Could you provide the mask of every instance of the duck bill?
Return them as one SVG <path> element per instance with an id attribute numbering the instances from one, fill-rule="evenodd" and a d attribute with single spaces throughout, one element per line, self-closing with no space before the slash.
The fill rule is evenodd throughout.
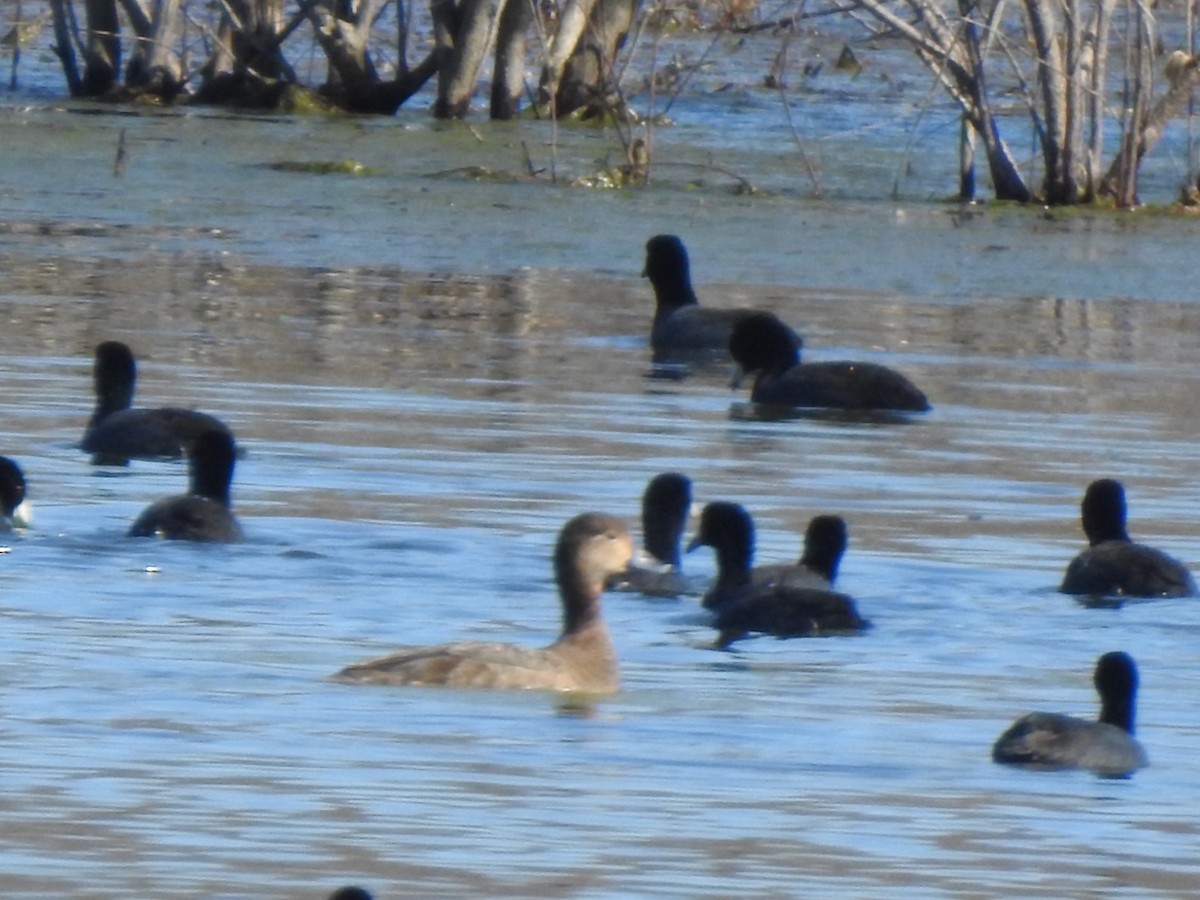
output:
<path id="1" fill-rule="evenodd" d="M 743 381 L 748 372 L 740 365 L 736 365 L 732 371 L 729 383 L 731 390 L 736 390 L 741 387 Z"/>
<path id="2" fill-rule="evenodd" d="M 16 508 L 13 512 L 10 520 L 13 526 L 17 528 L 28 528 L 32 525 L 33 517 L 33 510 L 28 500 L 23 500 Z"/>
<path id="3" fill-rule="evenodd" d="M 657 574 L 664 574 L 671 571 L 673 567 L 670 563 L 665 563 L 643 548 L 638 548 L 624 574 L 628 574 L 630 570 L 636 569 Z"/>

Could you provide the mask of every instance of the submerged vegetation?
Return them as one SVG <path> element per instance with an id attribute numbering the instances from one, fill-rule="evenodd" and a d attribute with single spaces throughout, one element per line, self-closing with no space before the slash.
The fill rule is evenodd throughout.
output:
<path id="1" fill-rule="evenodd" d="M 975 199 L 977 155 L 986 168 L 994 198 L 1059 206 L 1089 203 L 1136 206 L 1139 165 L 1174 119 L 1188 118 L 1200 78 L 1190 7 L 1150 6 L 1138 0 L 829 0 L 819 3 L 791 0 L 770 10 L 755 0 L 701 2 L 612 0 L 432 0 L 426 9 L 401 0 L 126 0 L 29 0 L 16 8 L 4 43 L 12 50 L 15 81 L 21 47 L 37 40 L 47 23 L 68 90 L 75 97 L 219 104 L 248 108 L 391 114 L 433 79 L 436 117 L 465 118 L 489 56 L 492 62 L 488 113 L 495 119 L 516 117 L 524 104 L 534 116 L 603 122 L 618 134 L 627 159 L 613 168 L 625 186 L 649 181 L 653 130 L 698 70 L 718 65 L 748 41 L 773 41 L 778 50 L 761 86 L 778 91 L 814 193 L 821 191 L 818 175 L 805 156 L 802 132 L 792 120 L 789 81 L 798 70 L 813 78 L 823 65 L 795 49 L 822 23 L 838 19 L 864 42 L 901 42 L 919 58 L 961 114 L 959 197 Z M 680 30 L 712 37 L 697 59 L 659 56 L 665 37 Z M 863 70 L 859 58 L 847 43 L 830 70 L 850 79 Z M 1010 146 L 1032 131 L 1038 152 L 1036 165 L 1019 161 Z M 1195 205 L 1194 154 L 1189 145 L 1189 173 L 1180 201 Z"/>

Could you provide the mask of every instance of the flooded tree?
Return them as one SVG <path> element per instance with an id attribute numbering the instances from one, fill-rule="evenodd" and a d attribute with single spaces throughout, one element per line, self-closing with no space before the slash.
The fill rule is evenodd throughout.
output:
<path id="1" fill-rule="evenodd" d="M 637 0 L 569 0 L 561 14 L 550 15 L 533 0 L 431 0 L 428 13 L 432 47 L 418 64 L 408 64 L 412 9 L 402 0 L 224 0 L 218 5 L 193 0 L 48 0 L 55 33 L 54 48 L 72 96 L 125 99 L 138 94 L 171 102 L 186 90 L 194 101 L 271 108 L 300 81 L 285 47 L 295 46 L 297 33 L 305 28 L 325 59 L 325 80 L 316 87 L 320 98 L 353 112 L 391 114 L 436 75 L 435 115 L 448 119 L 467 115 L 484 63 L 495 53 L 491 114 L 497 118 L 512 118 L 526 93 L 527 39 L 536 30 L 538 51 L 545 59 L 542 96 L 555 98 L 559 112 L 570 111 L 607 94 L 613 59 L 633 18 Z M 389 48 L 379 42 L 380 22 L 386 17 L 394 26 L 394 41 Z M 378 60 L 386 50 L 390 61 L 383 67 Z"/>
<path id="2" fill-rule="evenodd" d="M 540 85 L 543 99 L 553 104 L 557 114 L 564 115 L 581 110 L 594 110 L 615 106 L 613 73 L 618 54 L 633 24 L 637 9 L 637 0 L 570 0 L 561 18 L 558 30 L 547 50 Z"/>
<path id="3" fill-rule="evenodd" d="M 1104 194 L 1123 206 L 1135 204 L 1138 165 L 1170 120 L 1182 114 L 1200 79 L 1197 58 L 1179 49 L 1172 54 L 1165 91 L 1153 96 L 1160 36 L 1146 7 L 1137 0 L 1125 0 L 1125 15 L 1117 18 L 1117 0 L 1020 0 L 958 0 L 953 5 L 932 0 L 858 0 L 875 24 L 866 26 L 875 34 L 897 35 L 906 41 L 956 102 L 970 130 L 965 138 L 967 167 L 975 141 L 982 145 L 997 198 L 1061 205 L 1089 202 Z M 1005 141 L 992 98 L 997 89 L 1020 96 L 1041 152 L 1041 184 L 1033 185 L 1017 164 Z M 1123 110 L 1119 118 L 1121 134 L 1117 156 L 1104 170 L 1105 127 L 1113 107 Z M 1120 52 L 1123 68 L 1115 88 L 1108 60 L 1113 50 Z M 969 195 L 973 179 L 963 177 L 964 193 Z"/>
<path id="4" fill-rule="evenodd" d="M 716 51 L 718 37 L 763 14 L 755 0 L 711 0 L 707 2 L 616 0 L 432 0 L 418 10 L 407 0 L 49 0 L 58 55 L 72 96 L 125 98 L 136 95 L 263 108 L 311 100 L 354 112 L 390 115 L 432 80 L 436 86 L 432 112 L 443 119 L 468 115 L 482 74 L 491 61 L 490 116 L 511 119 L 531 100 L 540 113 L 562 116 L 584 109 L 623 123 L 632 86 L 619 83 L 637 44 L 627 34 L 662 33 L 667 20 L 716 33 L 708 53 L 738 52 L 735 40 Z M 1121 206 L 1136 204 L 1139 166 L 1171 122 L 1186 113 L 1200 80 L 1190 27 L 1181 46 L 1164 46 L 1164 34 L 1183 35 L 1174 7 L 1152 9 L 1140 0 L 823 0 L 793 0 L 793 6 L 772 10 L 770 27 L 783 34 L 784 47 L 804 22 L 831 16 L 849 19 L 871 39 L 902 40 L 934 76 L 962 115 L 960 197 L 974 198 L 976 157 L 986 166 L 995 198 L 1060 205 L 1110 199 Z M 634 75 L 653 92 L 667 79 L 651 56 L 651 72 Z M 1019 159 L 1010 146 L 1033 135 L 1037 163 Z M 620 138 L 628 151 L 636 143 L 623 124 Z M 408 59 L 420 40 L 425 48 L 419 62 Z M 298 57 L 304 63 L 308 85 L 297 75 Z"/>

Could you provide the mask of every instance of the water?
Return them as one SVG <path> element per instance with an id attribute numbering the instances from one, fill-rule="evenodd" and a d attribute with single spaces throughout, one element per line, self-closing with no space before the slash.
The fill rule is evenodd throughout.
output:
<path id="1" fill-rule="evenodd" d="M 5 149 L 20 161 L 0 175 L 0 383 L 6 387 L 3 447 L 29 474 L 36 528 L 4 540 L 0 602 L 0 864 L 10 896 L 317 897 L 355 881 L 381 896 L 973 896 L 1186 895 L 1197 890 L 1200 604 L 1184 599 L 1089 611 L 1053 590 L 1081 542 L 1077 502 L 1094 476 L 1126 480 L 1133 533 L 1195 565 L 1199 321 L 1192 221 L 951 212 L 939 206 L 817 202 L 796 196 L 732 198 L 719 187 L 626 194 L 420 176 L 478 162 L 522 132 L 480 125 L 484 144 L 413 118 L 370 124 L 68 114 L 41 105 L 2 112 Z M 670 603 L 610 594 L 604 605 L 623 662 L 623 692 L 580 710 L 553 696 L 352 687 L 324 680 L 341 666 L 404 644 L 464 638 L 546 644 L 559 626 L 547 559 L 560 524 L 589 508 L 635 520 L 643 484 L 669 468 L 693 477 L 698 500 L 739 499 L 757 517 L 760 561 L 793 559 L 811 514 L 844 514 L 852 537 L 839 582 L 877 626 L 862 638 L 755 642 L 717 653 L 693 598 Z M 638 277 L 644 238 L 666 228 L 685 235 L 704 302 L 770 306 L 805 333 L 809 359 L 868 358 L 900 367 L 930 395 L 935 412 L 910 424 L 757 418 L 717 365 L 679 380 L 654 377 L 647 347 L 650 287 Z M 223 417 L 244 444 L 233 493 L 249 542 L 231 548 L 124 541 L 122 531 L 148 501 L 183 489 L 182 464 L 138 462 L 123 470 L 93 469 L 74 447 L 90 408 L 90 354 L 97 341 L 127 339 L 141 358 L 140 402 L 192 405 Z M 1091 666 L 1107 649 L 1127 649 L 1141 665 L 1140 733 L 1153 765 L 1126 781 L 998 768 L 988 760 L 991 741 L 1017 714 L 1035 708 L 1094 715 Z M 315 158 L 364 157 L 383 172 L 364 180 L 281 175 L 257 165 L 285 134 Z M 119 128 L 129 129 L 131 167 L 113 180 L 110 157 Z M 685 565 L 702 584 L 714 561 L 700 550 Z M 571 137 L 575 160 L 601 138 Z"/>

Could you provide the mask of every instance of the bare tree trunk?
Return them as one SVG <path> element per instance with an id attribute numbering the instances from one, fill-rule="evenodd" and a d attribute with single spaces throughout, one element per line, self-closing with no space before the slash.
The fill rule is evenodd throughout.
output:
<path id="1" fill-rule="evenodd" d="M 617 53 L 625 39 L 633 22 L 638 0 L 597 0 L 591 11 L 588 27 L 571 54 L 566 66 L 561 72 L 556 93 L 559 116 L 592 106 L 608 106 L 607 99 L 614 89 L 611 77 Z"/>
<path id="2" fill-rule="evenodd" d="M 612 91 L 611 77 L 617 52 L 624 42 L 635 16 L 639 0 L 571 0 L 561 16 L 558 29 L 550 43 L 540 82 L 540 95 L 543 101 L 555 101 L 557 115 L 566 115 L 581 109 L 607 105 L 606 101 Z"/>
<path id="3" fill-rule="evenodd" d="M 1141 2 L 1134 4 L 1136 36 L 1133 47 L 1135 75 L 1134 79 L 1132 109 L 1120 152 L 1114 166 L 1118 176 L 1111 188 L 1118 207 L 1131 208 L 1137 204 L 1137 185 L 1138 171 L 1144 150 L 1139 147 L 1147 114 L 1151 76 L 1151 57 L 1153 53 L 1148 25 Z"/>
<path id="4" fill-rule="evenodd" d="M 1010 151 L 1000 135 L 995 118 L 989 112 L 985 120 L 977 128 L 982 138 L 996 199 L 1027 203 L 1034 199 L 1033 193 L 1026 184 Z"/>
<path id="5" fill-rule="evenodd" d="M 1080 37 L 1081 26 L 1078 0 L 1065 0 L 1064 51 L 1062 55 L 1065 67 L 1065 85 L 1063 125 L 1064 140 L 1062 146 L 1060 183 L 1058 187 L 1062 204 L 1074 204 L 1079 202 L 1080 196 L 1078 186 L 1079 163 L 1083 156 L 1082 129 L 1082 52 Z"/>
<path id="6" fill-rule="evenodd" d="M 328 83 L 347 86 L 353 92 L 378 81 L 377 73 L 368 51 L 370 29 L 376 16 L 377 0 L 369 0 L 358 9 L 348 0 L 335 0 L 330 6 L 320 4 L 313 6 L 309 13 L 315 36 L 326 55 L 329 66 Z"/>
<path id="7" fill-rule="evenodd" d="M 123 8 L 138 40 L 131 54 L 125 77 L 125 86 L 156 95 L 169 102 L 180 92 L 184 72 L 174 48 L 180 43 L 180 0 L 155 0 L 152 19 L 147 19 L 136 0 L 124 0 Z"/>
<path id="8" fill-rule="evenodd" d="M 541 80 L 541 85 L 545 96 L 552 96 L 557 93 L 563 71 L 567 62 L 578 45 L 588 24 L 588 19 L 596 0 L 569 0 L 559 17 L 557 30 L 551 39 L 547 48 L 546 59 Z"/>
<path id="9" fill-rule="evenodd" d="M 397 40 L 396 45 L 397 55 L 396 68 L 398 76 L 404 76 L 409 72 L 408 53 L 411 7 L 405 0 L 395 0 L 397 25 Z"/>
<path id="10" fill-rule="evenodd" d="M 240 32 L 240 40 L 235 40 L 235 53 L 238 64 L 251 68 L 262 78 L 295 80 L 294 73 L 280 51 L 279 35 L 285 24 L 283 9 L 284 0 L 229 0 L 229 6 L 236 11 L 244 26 Z"/>
<path id="11" fill-rule="evenodd" d="M 1200 84 L 1200 58 L 1177 51 L 1169 58 L 1167 66 L 1168 90 L 1137 123 L 1129 128 L 1122 142 L 1122 150 L 1110 166 L 1100 184 L 1101 195 L 1113 196 L 1121 206 L 1136 203 L 1136 172 L 1141 161 L 1163 135 L 1168 123 L 1184 114 L 1190 99 Z M 1129 181 L 1134 184 L 1130 190 Z"/>
<path id="12" fill-rule="evenodd" d="M 963 43 L 966 49 L 966 66 L 956 66 L 954 70 L 962 96 L 967 100 L 966 111 L 983 143 L 997 198 L 1029 202 L 1030 193 L 999 134 L 997 123 L 991 109 L 984 75 L 985 69 L 978 34 L 972 15 L 975 10 L 970 0 L 960 0 L 963 25 Z"/>
<path id="13" fill-rule="evenodd" d="M 120 27 L 115 0 L 85 0 L 87 24 L 87 37 L 84 56 L 85 65 L 80 91 L 82 96 L 100 96 L 109 92 L 117 84 L 117 76 L 121 63 L 121 52 Z"/>
<path id="14" fill-rule="evenodd" d="M 999 127 L 979 83 L 968 70 L 943 58 L 940 62 L 929 60 L 923 51 L 917 53 L 933 71 L 938 72 L 944 83 L 950 86 L 951 92 L 982 142 L 996 199 L 1025 203 L 1033 199 L 1033 194 L 1024 181 L 1013 155 L 999 133 Z"/>
<path id="15" fill-rule="evenodd" d="M 900 16 L 882 0 L 859 0 L 863 8 L 891 31 L 910 42 L 918 56 L 938 79 L 962 109 L 982 141 L 997 199 L 1028 202 L 1032 196 L 1009 149 L 1001 137 L 996 119 L 990 110 L 980 77 L 982 64 L 976 40 L 959 41 L 939 6 L 925 0 L 908 0 L 918 17 L 916 24 Z M 964 60 L 963 43 L 976 46 Z"/>
<path id="16" fill-rule="evenodd" d="M 314 33 L 330 64 L 330 78 L 321 91 L 344 109 L 364 113 L 390 115 L 436 73 L 443 55 L 437 48 L 417 68 L 398 70 L 396 80 L 382 82 L 366 48 L 370 29 L 381 8 L 380 0 L 371 0 L 357 12 L 351 9 L 343 10 L 349 18 L 334 16 L 327 8 L 319 5 L 312 7 L 308 14 L 314 28 Z"/>
<path id="17" fill-rule="evenodd" d="M 1084 200 L 1092 203 L 1098 194 L 1100 178 L 1099 173 L 1103 156 L 1105 111 L 1104 106 L 1104 89 L 1106 85 L 1109 32 L 1115 0 L 1099 0 L 1093 29 L 1093 50 L 1092 67 L 1087 98 L 1088 118 L 1090 128 L 1088 157 L 1085 169 L 1085 181 Z"/>
<path id="18" fill-rule="evenodd" d="M 59 59 L 62 66 L 70 95 L 74 97 L 80 96 L 83 92 L 82 81 L 78 68 L 75 50 L 75 34 L 73 10 L 70 0 L 51 0 L 51 6 L 55 38 L 54 53 Z"/>
<path id="19" fill-rule="evenodd" d="M 287 86 L 298 79 L 280 50 L 286 32 L 283 11 L 283 0 L 223 0 L 225 11 L 219 27 L 217 45 L 202 71 L 203 80 L 196 96 L 197 102 L 240 105 L 258 108 L 273 108 Z"/>
<path id="20" fill-rule="evenodd" d="M 161 73 L 177 87 L 183 76 L 182 66 L 175 48 L 181 43 L 181 32 L 180 0 L 156 0 L 153 18 L 149 59 L 149 68 L 153 77 L 159 77 L 156 73 Z"/>
<path id="21" fill-rule="evenodd" d="M 961 115 L 960 120 L 959 166 L 959 190 L 958 199 L 965 202 L 972 201 L 976 199 L 975 153 L 977 136 L 966 115 Z"/>
<path id="22" fill-rule="evenodd" d="M 480 69 L 488 51 L 498 16 L 503 7 L 504 0 L 461 0 L 457 13 L 457 26 L 453 33 L 453 47 L 443 66 L 439 69 L 437 96 L 434 109 L 437 118 L 463 118 L 468 111 Z"/>
<path id="23" fill-rule="evenodd" d="M 1070 186 L 1074 181 L 1066 171 L 1068 151 L 1067 76 L 1067 63 L 1058 31 L 1055 8 L 1049 0 L 1026 0 L 1025 5 L 1038 61 L 1038 83 L 1041 93 L 1044 130 L 1041 137 L 1044 168 L 1043 194 L 1046 201 L 1054 205 L 1073 202 Z"/>
<path id="24" fill-rule="evenodd" d="M 18 88 L 21 59 L 24 46 L 37 38 L 51 13 L 49 9 L 42 10 L 30 18 L 25 17 L 22 0 L 15 0 L 13 12 L 13 23 L 10 31 L 0 39 L 0 46 L 11 47 L 12 54 L 9 85 L 9 90 L 14 91 Z"/>
<path id="25" fill-rule="evenodd" d="M 526 33 L 533 21 L 533 0 L 508 0 L 501 15 L 498 29 L 490 107 L 490 114 L 493 119 L 505 120 L 514 118 L 519 110 L 521 97 L 524 92 L 524 76 L 526 49 Z"/>

